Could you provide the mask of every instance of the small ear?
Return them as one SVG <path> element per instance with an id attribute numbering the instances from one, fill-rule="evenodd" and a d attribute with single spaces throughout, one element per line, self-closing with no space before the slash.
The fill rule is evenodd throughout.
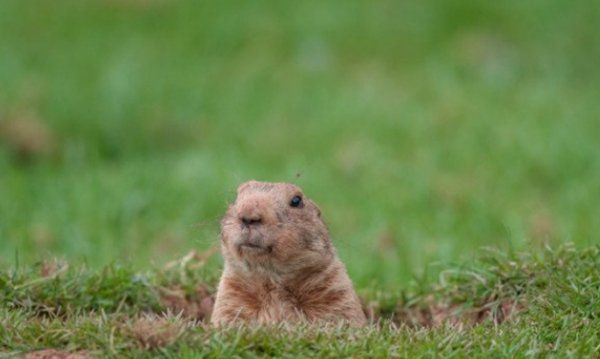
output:
<path id="1" fill-rule="evenodd" d="M 254 180 L 250 180 L 248 181 L 243 183 L 238 186 L 237 191 L 238 194 L 242 192 L 246 189 L 252 185 L 257 183 L 258 182 Z"/>

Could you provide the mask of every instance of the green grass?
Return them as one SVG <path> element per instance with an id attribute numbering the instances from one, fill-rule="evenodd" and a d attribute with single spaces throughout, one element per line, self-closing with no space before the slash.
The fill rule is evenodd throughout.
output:
<path id="1" fill-rule="evenodd" d="M 412 4 L 345 2 L 286 4 L 263 2 L 210 5 L 181 1 L 66 1 L 51 3 L 2 0 L 0 18 L 0 115 L 5 122 L 33 116 L 53 132 L 58 153 L 23 166 L 13 159 L 11 146 L 0 146 L 0 253 L 3 264 L 30 263 L 57 254 L 98 267 L 119 259 L 141 269 L 179 256 L 193 248 L 206 248 L 217 239 L 218 221 L 239 182 L 249 179 L 298 182 L 321 205 L 343 259 L 358 285 L 381 284 L 396 288 L 431 262 L 452 260 L 472 254 L 478 247 L 522 248 L 530 241 L 556 243 L 568 240 L 584 246 L 598 242 L 600 207 L 595 199 L 600 197 L 599 88 L 597 10 L 585 2 L 547 1 L 489 3 L 485 1 L 446 1 Z"/>
<path id="2" fill-rule="evenodd" d="M 45 295 L 67 307 L 95 309 L 98 318 L 84 316 L 88 327 L 98 328 L 97 340 L 107 340 L 114 325 L 96 326 L 101 311 L 115 310 L 124 297 L 134 312 L 157 309 L 151 296 L 139 296 L 146 284 L 124 280 L 137 273 L 154 270 L 194 249 L 204 251 L 218 242 L 218 222 L 239 183 L 249 179 L 296 182 L 321 206 L 338 251 L 361 293 L 406 291 L 411 281 L 434 283 L 450 262 L 470 263 L 483 246 L 507 253 L 531 250 L 534 256 L 546 245 L 556 248 L 567 241 L 583 252 L 600 244 L 600 140 L 599 8 L 586 1 L 546 0 L 489 2 L 484 0 L 414 1 L 205 2 L 169 0 L 81 0 L 45 1 L 0 0 L 0 267 L 34 271 L 35 264 L 57 256 L 75 268 L 87 268 L 71 284 L 65 283 Z M 365 340 L 385 339 L 400 355 L 417 354 L 394 340 L 420 343 L 415 350 L 471 350 L 467 343 L 497 352 L 518 346 L 520 329 L 525 337 L 520 353 L 552 350 L 535 343 L 550 342 L 563 330 L 549 324 L 536 330 L 518 320 L 498 327 L 480 327 L 435 346 L 437 339 L 450 337 L 454 330 L 365 332 Z M 202 337 L 224 351 L 232 338 L 267 338 L 270 333 L 215 336 L 198 328 L 194 334 L 175 351 L 192 355 Z M 202 278 L 213 286 L 222 262 L 215 255 L 202 270 Z M 29 321 L 29 309 L 3 309 L 2 321 Z M 559 311 L 555 319 L 568 325 L 581 316 Z M 590 347 L 574 338 L 562 354 Z M 284 334 L 276 342 L 287 348 Z M 190 291 L 194 281 L 181 284 Z M 121 277 L 112 285 L 104 281 Z"/>
<path id="3" fill-rule="evenodd" d="M 600 273 L 600 246 L 579 250 L 570 245 L 557 249 L 546 249 L 535 255 L 506 255 L 498 253 L 481 254 L 475 263 L 448 266 L 438 282 L 416 284 L 402 292 L 371 292 L 362 294 L 380 316 L 378 322 L 364 329 L 354 329 L 342 327 L 271 327 L 216 330 L 179 315 L 163 313 L 169 309 L 160 304 L 161 288 L 178 286 L 190 279 L 197 283 L 203 275 L 198 270 L 178 271 L 156 270 L 137 275 L 129 269 L 112 266 L 99 271 L 69 269 L 43 277 L 32 268 L 0 272 L 0 298 L 6 305 L 0 311 L 0 350 L 15 354 L 39 349 L 56 348 L 75 352 L 83 350 L 99 357 L 121 356 L 210 357 L 232 356 L 253 357 L 267 356 L 370 357 L 404 357 L 408 356 L 445 357 L 516 357 L 581 357 L 597 355 L 600 350 Z M 430 327 L 416 325 L 397 313 L 417 311 L 431 306 L 432 300 L 457 314 L 459 328 L 448 324 Z M 516 309 L 504 322 L 497 324 L 489 317 L 475 325 L 468 321 L 468 313 L 499 310 L 500 304 L 517 302 Z"/>

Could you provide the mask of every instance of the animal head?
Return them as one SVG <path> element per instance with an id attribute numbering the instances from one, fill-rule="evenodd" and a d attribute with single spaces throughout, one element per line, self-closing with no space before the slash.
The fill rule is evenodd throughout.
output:
<path id="1" fill-rule="evenodd" d="M 321 218 L 321 212 L 315 203 L 306 196 L 298 186 L 286 183 L 273 183 L 250 181 L 242 184 L 238 187 L 236 200 L 229 207 L 221 223 L 222 252 L 227 266 L 244 271 L 258 271 L 275 274 L 284 274 L 300 270 L 304 268 L 317 266 L 330 261 L 334 254 L 330 241 L 327 228 Z"/>

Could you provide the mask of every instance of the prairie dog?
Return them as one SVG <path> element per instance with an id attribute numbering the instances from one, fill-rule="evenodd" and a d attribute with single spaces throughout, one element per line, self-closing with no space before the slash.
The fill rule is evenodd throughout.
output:
<path id="1" fill-rule="evenodd" d="M 346 322 L 355 326 L 363 326 L 367 321 L 344 265 L 338 258 L 317 205 L 303 194 L 300 188 L 292 184 L 249 181 L 238 186 L 236 200 L 229 207 L 221 223 L 221 251 L 225 262 L 217 293 L 211 322 L 216 325 L 229 325 L 241 323 L 274 324 L 282 322 Z"/>

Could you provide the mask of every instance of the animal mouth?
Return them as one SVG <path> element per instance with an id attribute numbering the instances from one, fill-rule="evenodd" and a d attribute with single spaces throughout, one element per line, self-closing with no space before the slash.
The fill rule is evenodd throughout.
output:
<path id="1" fill-rule="evenodd" d="M 256 249 L 264 249 L 263 247 L 257 244 L 249 243 L 243 243 L 239 245 L 242 247 L 246 247 Z"/>
<path id="2" fill-rule="evenodd" d="M 239 244 L 239 247 L 241 251 L 258 253 L 269 253 L 273 250 L 271 246 L 265 246 L 253 243 L 245 242 Z"/>
<path id="3" fill-rule="evenodd" d="M 272 249 L 272 246 L 266 245 L 263 241 L 262 235 L 257 231 L 253 231 L 250 227 L 246 230 L 242 231 L 238 244 L 238 249 L 240 252 L 255 253 L 257 254 L 262 253 L 270 253 Z"/>

